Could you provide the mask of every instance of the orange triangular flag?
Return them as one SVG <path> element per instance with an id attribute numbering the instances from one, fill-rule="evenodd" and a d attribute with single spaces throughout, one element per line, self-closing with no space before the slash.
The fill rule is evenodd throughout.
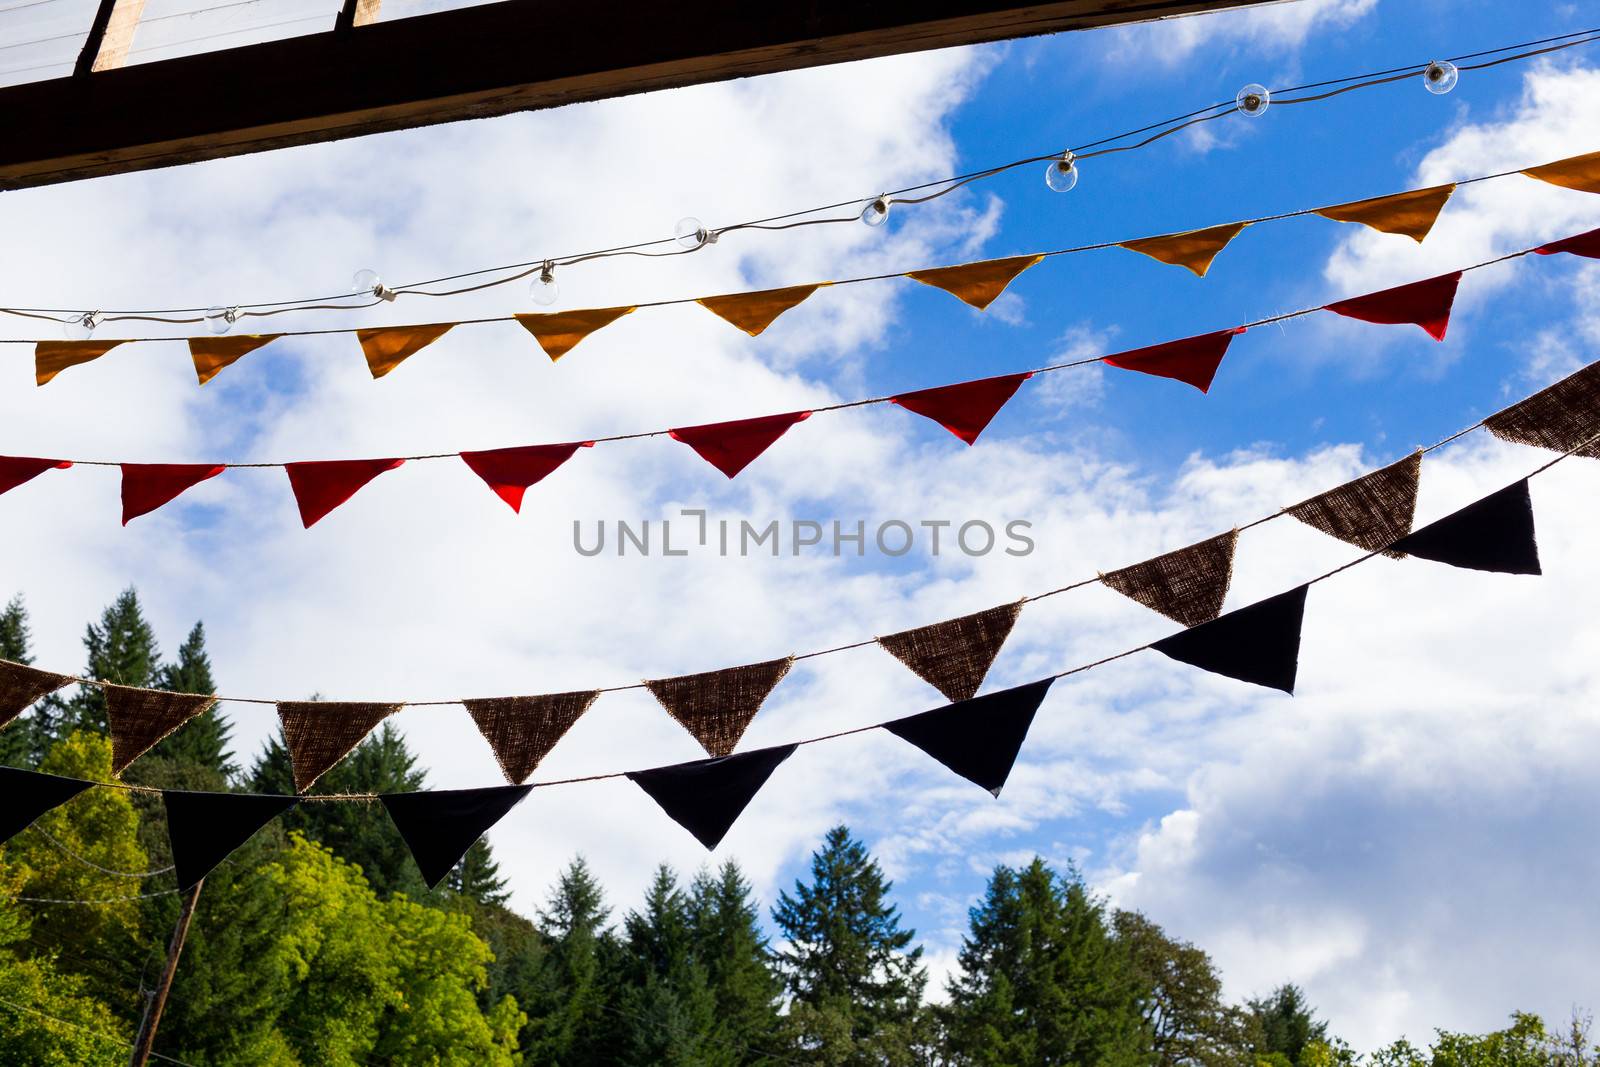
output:
<path id="1" fill-rule="evenodd" d="M 974 697 L 1015 624 L 1024 604 L 1020 601 L 973 614 L 877 638 L 878 644 L 954 703 Z"/>
<path id="2" fill-rule="evenodd" d="M 1520 172 L 1526 176 L 1565 188 L 1592 193 L 1600 193 L 1600 151 L 1582 155 L 1526 169 Z"/>
<path id="3" fill-rule="evenodd" d="M 815 283 L 800 286 L 699 298 L 698 303 L 751 336 L 757 336 L 782 314 L 806 300 L 819 288 L 830 283 Z"/>
<path id="4" fill-rule="evenodd" d="M 1312 213 L 1335 221 L 1358 223 L 1386 233 L 1405 235 L 1420 243 L 1425 239 L 1457 186 L 1452 183 L 1444 185 L 1362 200 L 1316 210 Z"/>
<path id="5" fill-rule="evenodd" d="M 1031 255 L 991 260 L 954 266 L 908 272 L 906 277 L 946 291 L 978 310 L 985 310 L 1008 286 L 1021 273 L 1043 259 L 1043 255 Z"/>
<path id="6" fill-rule="evenodd" d="M 627 306 L 553 313 L 539 313 L 519 314 L 515 317 L 533 336 L 553 363 L 558 360 L 589 335 L 635 310 L 634 306 Z"/>
<path id="7" fill-rule="evenodd" d="M 304 792 L 362 741 L 379 723 L 400 708 L 401 704 L 302 701 L 298 702 L 279 702 L 277 706 L 286 746 L 289 750 L 297 792 Z"/>
<path id="8" fill-rule="evenodd" d="M 410 326 L 357 330 L 357 336 L 366 357 L 373 379 L 382 377 L 411 355 L 432 343 L 451 329 L 456 323 L 438 323 Z"/>
<path id="9" fill-rule="evenodd" d="M 722 757 L 731 754 L 748 725 L 771 692 L 792 667 L 793 657 L 675 678 L 644 681 L 645 685 L 669 714 L 697 739 L 711 757 Z"/>
<path id="10" fill-rule="evenodd" d="M 228 337 L 194 337 L 189 339 L 188 344 L 200 385 L 204 385 L 222 370 L 246 355 L 278 338 L 279 334 L 265 335 L 251 334 Z"/>
<path id="11" fill-rule="evenodd" d="M 119 774 L 136 759 L 190 719 L 206 711 L 215 703 L 215 696 L 180 693 L 125 687 L 107 684 L 104 688 L 108 726 L 112 742 L 112 773 Z"/>
<path id="12" fill-rule="evenodd" d="M 1204 277 L 1214 259 L 1249 223 L 1237 222 L 1186 232 L 1121 242 L 1121 247 L 1146 255 L 1161 262 L 1185 267 L 1198 276 Z"/>
<path id="13" fill-rule="evenodd" d="M 522 784 L 534 771 L 542 760 L 599 696 L 598 690 L 557 694 L 464 700 L 463 703 L 484 737 L 488 741 L 505 776 L 510 784 Z"/>
<path id="14" fill-rule="evenodd" d="M 1191 627 L 1217 619 L 1230 585 L 1238 531 L 1230 532 L 1119 570 L 1099 575 L 1103 584 L 1185 626 Z"/>
<path id="15" fill-rule="evenodd" d="M 63 370 L 97 359 L 122 343 L 122 339 L 105 341 L 41 341 L 36 344 L 35 354 L 36 370 L 36 385 L 41 386 L 50 381 Z"/>

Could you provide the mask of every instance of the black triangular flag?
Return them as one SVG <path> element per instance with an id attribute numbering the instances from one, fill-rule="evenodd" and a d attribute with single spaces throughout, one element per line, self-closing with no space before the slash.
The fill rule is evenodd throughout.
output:
<path id="1" fill-rule="evenodd" d="M 204 878 L 220 863 L 274 818 L 293 807 L 297 801 L 296 797 L 267 794 L 238 794 L 164 790 L 162 794 L 167 816 L 168 831 L 179 888 L 187 890 Z"/>
<path id="2" fill-rule="evenodd" d="M 966 700 L 883 724 L 885 729 L 913 744 L 951 770 L 998 796 L 1008 777 L 1037 710 L 1053 682 L 1054 677 Z"/>
<path id="3" fill-rule="evenodd" d="M 0 766 L 0 843 L 4 843 L 48 811 L 66 802 L 93 784 L 87 781 L 9 767 Z"/>
<path id="4" fill-rule="evenodd" d="M 1541 575 L 1528 482 L 1523 480 L 1414 531 L 1391 546 L 1394 551 L 1459 567 L 1493 572 Z"/>
<path id="5" fill-rule="evenodd" d="M 1149 646 L 1172 658 L 1211 672 L 1292 693 L 1295 685 L 1303 615 L 1308 586 L 1303 585 L 1295 589 L 1221 615 L 1217 619 L 1161 639 Z"/>
<path id="6" fill-rule="evenodd" d="M 652 797 L 670 817 L 686 829 L 708 849 L 715 849 L 736 820 L 777 767 L 799 747 L 791 744 L 749 751 L 745 753 L 628 773 L 628 777 Z"/>
<path id="7" fill-rule="evenodd" d="M 510 785 L 500 787 L 384 794 L 380 798 L 416 862 L 428 887 L 435 888 L 466 854 L 470 847 L 527 795 L 533 787 L 529 785 Z"/>

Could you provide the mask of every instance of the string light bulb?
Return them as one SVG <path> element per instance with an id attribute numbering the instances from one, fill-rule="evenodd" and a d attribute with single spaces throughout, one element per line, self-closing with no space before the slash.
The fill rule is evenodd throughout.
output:
<path id="1" fill-rule="evenodd" d="M 205 314 L 206 325 L 211 333 L 215 335 L 222 335 L 228 333 L 239 317 L 239 309 L 234 307 L 228 308 L 211 308 Z"/>
<path id="2" fill-rule="evenodd" d="M 1424 72 L 1424 85 L 1427 91 L 1435 95 L 1443 95 L 1449 93 L 1459 81 L 1459 70 L 1452 62 L 1435 60 L 1429 63 Z"/>
<path id="3" fill-rule="evenodd" d="M 716 232 L 705 227 L 699 219 L 694 217 L 685 217 L 678 221 L 675 232 L 676 243 L 686 250 L 695 250 L 714 243 L 718 240 Z"/>
<path id="4" fill-rule="evenodd" d="M 97 311 L 90 311 L 66 320 L 63 324 L 63 331 L 68 340 L 88 340 L 93 334 L 101 319 L 101 313 Z"/>
<path id="5" fill-rule="evenodd" d="M 1062 153 L 1061 157 L 1049 163 L 1045 173 L 1047 187 L 1056 192 L 1067 192 L 1074 188 L 1078 180 L 1078 169 L 1076 165 L 1074 153 L 1069 150 Z"/>
<path id="6" fill-rule="evenodd" d="M 555 266 L 553 261 L 546 261 L 542 266 L 537 277 L 530 287 L 530 297 L 537 305 L 546 306 L 553 305 L 559 296 L 559 287 L 554 274 Z"/>
<path id="7" fill-rule="evenodd" d="M 1263 85 L 1252 83 L 1243 87 L 1236 96 L 1236 107 L 1239 113 L 1251 117 L 1258 117 L 1266 111 L 1270 103 L 1270 93 Z"/>
<path id="8" fill-rule="evenodd" d="M 351 286 L 351 293 L 358 295 L 370 295 L 379 299 L 392 302 L 396 299 L 397 294 L 383 284 L 381 277 L 374 269 L 366 268 L 357 271 L 353 276 Z"/>
<path id="9" fill-rule="evenodd" d="M 886 194 L 881 194 L 869 203 L 863 210 L 860 217 L 864 224 L 874 227 L 881 226 L 888 218 L 891 208 L 891 201 Z"/>

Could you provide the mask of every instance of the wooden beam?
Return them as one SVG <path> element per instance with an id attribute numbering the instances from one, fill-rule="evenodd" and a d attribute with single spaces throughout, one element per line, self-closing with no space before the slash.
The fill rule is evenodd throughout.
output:
<path id="1" fill-rule="evenodd" d="M 481 5 L 0 89 L 7 136 L 0 138 L 0 189 L 38 186 L 443 122 L 482 117 L 830 63 L 1245 6 L 1262 0 L 713 0 L 578 0 L 501 0 Z"/>

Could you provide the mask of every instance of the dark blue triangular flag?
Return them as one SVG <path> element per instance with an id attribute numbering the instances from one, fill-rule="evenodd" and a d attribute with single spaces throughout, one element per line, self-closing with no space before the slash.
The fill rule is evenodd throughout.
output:
<path id="1" fill-rule="evenodd" d="M 949 769 L 998 796 L 1007 779 L 1036 712 L 1055 678 L 1049 678 L 1013 688 L 972 698 L 884 724 L 884 728 L 921 749 Z"/>
<path id="2" fill-rule="evenodd" d="M 1415 531 L 1391 545 L 1393 551 L 1465 568 L 1504 573 L 1541 575 L 1528 480 L 1524 479 Z"/>
<path id="3" fill-rule="evenodd" d="M 8 767 L 0 766 L 0 843 L 4 843 L 46 812 L 66 802 L 94 783 L 86 781 Z"/>
<path id="4" fill-rule="evenodd" d="M 790 744 L 722 757 L 628 773 L 629 777 L 657 802 L 667 814 L 691 833 L 708 849 L 715 849 L 735 821 L 777 767 L 795 751 L 798 745 Z"/>
<path id="5" fill-rule="evenodd" d="M 528 785 L 511 785 L 499 787 L 386 794 L 379 797 L 412 854 L 428 887 L 435 888 L 464 856 L 471 846 L 534 788 Z"/>
<path id="6" fill-rule="evenodd" d="M 280 795 L 219 793 L 165 790 L 162 794 L 167 816 L 168 830 L 177 880 L 181 889 L 187 890 L 203 879 L 221 862 L 273 819 L 295 805 L 297 797 Z"/>
<path id="7" fill-rule="evenodd" d="M 1259 685 L 1279 689 L 1292 694 L 1296 679 L 1302 620 L 1308 587 L 1304 586 L 1224 614 L 1213 620 L 1154 642 L 1150 647 L 1172 658 L 1212 672 Z"/>

